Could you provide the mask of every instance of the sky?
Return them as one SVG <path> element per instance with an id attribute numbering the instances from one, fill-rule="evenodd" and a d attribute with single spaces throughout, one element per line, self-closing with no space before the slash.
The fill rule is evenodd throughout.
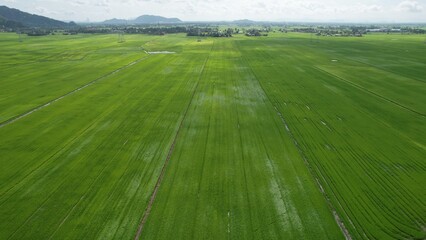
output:
<path id="1" fill-rule="evenodd" d="M 342 0 L 214 0 L 0 0 L 0 5 L 16 8 L 28 12 L 66 21 L 88 22 L 87 21 L 95 22 L 113 18 L 130 19 L 146 14 L 157 15 L 168 17 L 177 17 L 185 21 L 214 21 L 248 19 L 260 21 L 295 21 L 318 22 L 385 22 L 389 23 L 400 22 L 416 22 L 426 23 L 426 0 L 362 0 L 358 1 Z"/>

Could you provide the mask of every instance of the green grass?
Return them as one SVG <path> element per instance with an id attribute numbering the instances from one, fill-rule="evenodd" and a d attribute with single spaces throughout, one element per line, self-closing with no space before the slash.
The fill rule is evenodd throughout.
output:
<path id="1" fill-rule="evenodd" d="M 273 33 L 269 37 L 253 38 L 238 36 L 228 39 L 206 38 L 201 42 L 183 35 L 151 36 L 140 35 L 126 36 L 126 43 L 117 43 L 117 35 L 94 35 L 26 37 L 19 43 L 17 34 L 0 34 L 0 125 L 0 210 L 0 239 L 133 239 L 145 215 L 141 239 L 344 239 L 343 229 L 354 239 L 426 239 L 426 192 L 423 185 L 426 180 L 426 84 L 426 49 L 423 36 L 407 35 L 368 35 L 363 38 L 311 38 L 309 34 L 289 34 Z M 177 54 L 147 55 L 142 49 L 153 51 L 173 51 Z M 148 215 L 146 211 L 154 189 L 158 190 Z"/>
<path id="2" fill-rule="evenodd" d="M 248 65 L 244 62 L 234 40 L 215 41 L 196 93 L 175 150 L 166 176 L 143 235 L 143 239 L 206 239 L 210 238 L 225 239 L 250 238 L 261 239 L 298 239 L 318 237 L 332 239 L 342 237 L 327 208 L 326 204 L 285 129 L 279 117 L 263 91 Z"/>

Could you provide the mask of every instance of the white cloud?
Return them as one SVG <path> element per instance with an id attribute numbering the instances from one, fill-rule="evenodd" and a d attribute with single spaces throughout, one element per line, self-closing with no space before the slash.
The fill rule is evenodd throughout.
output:
<path id="1" fill-rule="evenodd" d="M 212 0 L 18 0 L 0 0 L 0 5 L 5 5 L 33 13 L 43 14 L 47 16 L 66 20 L 85 21 L 88 17 L 93 21 L 100 21 L 112 18 L 122 18 L 127 19 L 134 18 L 143 14 L 149 14 L 162 15 L 168 17 L 177 17 L 187 21 L 198 20 L 225 20 L 246 19 L 276 21 L 357 21 L 370 22 L 374 21 L 405 22 L 426 22 L 426 14 L 421 14 L 426 6 L 426 0 L 360 0 L 356 1 L 338 0 Z"/>
<path id="2" fill-rule="evenodd" d="M 36 7 L 35 9 L 38 14 L 45 15 L 54 15 L 58 14 L 58 12 L 47 9 L 49 8 L 42 7 L 38 6 L 40 7 Z"/>
<path id="3" fill-rule="evenodd" d="M 87 3 L 81 0 L 73 0 L 75 1 L 70 1 L 70 4 L 74 6 L 81 6 L 86 4 Z"/>
<path id="4" fill-rule="evenodd" d="M 41 7 L 36 7 L 36 11 L 40 14 L 45 14 L 47 11 L 45 8 Z"/>
<path id="5" fill-rule="evenodd" d="M 300 2 L 300 7 L 304 8 L 310 11 L 313 11 L 314 12 L 319 10 L 326 9 L 326 8 L 323 4 L 316 2 Z"/>
<path id="6" fill-rule="evenodd" d="M 384 10 L 383 6 L 377 5 L 367 5 L 369 6 L 364 6 L 363 9 L 364 12 L 380 12 Z"/>
<path id="7" fill-rule="evenodd" d="M 110 5 L 110 1 L 108 0 L 101 0 L 103 1 L 98 1 L 94 3 L 94 6 L 103 7 L 109 7 Z"/>
<path id="8" fill-rule="evenodd" d="M 419 2 L 412 0 L 405 0 L 398 5 L 397 9 L 400 11 L 405 12 L 418 13 L 423 11 L 423 6 L 419 4 Z"/>

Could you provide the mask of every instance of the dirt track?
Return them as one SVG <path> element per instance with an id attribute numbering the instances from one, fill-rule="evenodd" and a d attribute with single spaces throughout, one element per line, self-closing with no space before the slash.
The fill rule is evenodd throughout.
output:
<path id="1" fill-rule="evenodd" d="M 91 81 L 88 83 L 61 96 L 41 105 L 34 108 L 29 111 L 16 116 L 9 119 L 0 123 L 0 128 L 1 128 L 8 125 L 13 123 L 31 114 L 44 108 L 49 106 L 51 104 L 61 100 L 62 99 L 77 92 L 86 88 L 92 85 L 97 82 L 102 80 L 123 70 L 128 68 L 148 58 L 148 56 L 139 59 L 128 64 L 102 76 L 96 79 Z"/>
<path id="2" fill-rule="evenodd" d="M 209 58 L 208 56 L 203 64 L 196 86 L 193 91 L 189 102 L 175 135 L 172 144 L 169 149 L 167 157 L 164 163 L 160 174 L 158 178 L 149 202 L 147 208 L 146 208 L 140 223 L 134 239 L 139 240 L 141 236 L 144 226 L 148 218 L 157 195 L 160 186 L 165 174 L 167 167 L 169 163 L 175 147 L 181 129 L 185 120 L 190 107 L 196 92 L 207 62 Z"/>

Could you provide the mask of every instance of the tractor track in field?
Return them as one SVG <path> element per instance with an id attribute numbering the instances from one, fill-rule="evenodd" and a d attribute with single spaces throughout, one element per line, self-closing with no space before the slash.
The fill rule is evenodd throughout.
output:
<path id="1" fill-rule="evenodd" d="M 48 239 L 52 239 L 56 233 L 67 220 L 72 213 L 82 201 L 86 199 L 87 193 L 88 195 L 96 182 L 114 159 L 122 150 L 127 143 L 128 139 L 122 146 L 118 152 L 112 157 L 102 169 L 99 174 L 87 189 L 87 190 L 67 213 L 59 224 L 56 229 Z M 99 118 L 88 126 L 84 131 L 71 141 L 72 142 L 61 148 L 58 152 L 54 154 L 55 155 L 60 152 L 74 142 L 74 140 L 79 138 L 85 134 L 90 129 L 107 116 L 117 107 L 114 107 L 113 110 L 106 112 Z M 19 227 L 21 228 L 33 218 L 33 217 L 43 206 L 51 197 L 55 193 L 56 193 L 64 183 L 63 180 L 61 183 L 48 197 L 30 217 Z M 18 228 L 8 239 L 9 239 L 19 232 Z M 137 90 L 134 89 L 126 95 L 129 96 Z M 53 155 L 47 161 L 54 157 Z M 33 170 L 29 175 L 35 171 L 37 170 Z M 117 130 L 118 133 L 122 131 Z M 116 132 L 112 132 L 111 135 L 115 133 Z M 65 180 L 68 177 L 64 177 Z M 41 167 L 40 165 L 37 169 Z M 119 127 L 116 128 L 119 129 Z M 1 202 L 0 205 L 1 207 Z"/>
<path id="2" fill-rule="evenodd" d="M 318 187 L 324 198 L 337 224 L 340 229 L 346 240 L 351 240 L 353 239 L 349 231 L 345 225 L 342 219 L 339 215 L 335 207 L 328 196 L 323 187 L 312 167 L 308 161 L 303 151 L 299 145 L 287 123 L 283 115 L 266 91 L 259 79 L 250 65 L 243 56 L 242 59 L 248 67 L 268 100 L 282 121 L 286 131 L 288 133 L 296 148 L 303 160 L 311 175 L 316 182 Z"/>
<path id="3" fill-rule="evenodd" d="M 330 209 L 336 222 L 344 235 L 346 240 L 351 240 L 353 239 L 345 225 L 331 201 L 324 189 L 316 174 L 313 171 L 311 166 L 302 150 L 294 136 L 285 119 L 283 115 L 276 105 L 273 104 L 269 97 L 265 91 L 265 94 L 273 106 L 276 112 L 280 118 L 284 125 L 287 133 L 288 133 L 296 148 L 299 153 L 304 161 L 309 171 L 314 178 Z"/>
<path id="4" fill-rule="evenodd" d="M 156 198 L 167 168 L 174 150 L 184 122 L 191 106 L 196 92 L 198 88 L 200 82 L 206 65 L 210 57 L 210 53 L 212 50 L 214 45 L 213 41 L 212 47 L 207 57 L 202 66 L 198 79 L 191 96 L 190 100 L 184 113 L 170 147 L 165 161 L 163 165 L 155 186 L 150 198 L 149 202 L 145 210 L 135 235 L 135 240 L 140 240 L 143 229 L 149 216 Z"/>
<path id="5" fill-rule="evenodd" d="M 426 118 L 426 116 L 425 114 L 406 106 L 398 102 L 386 97 L 379 94 L 366 88 L 351 81 L 347 80 L 343 78 L 318 67 L 316 67 L 314 66 L 313 68 L 321 72 L 334 77 L 344 82 L 361 90 L 369 94 L 377 97 L 382 99 L 399 107 Z"/>
<path id="6" fill-rule="evenodd" d="M 67 148 L 73 144 L 97 124 L 99 120 L 95 120 L 90 123 L 84 128 L 77 132 L 77 134 L 72 137 L 67 141 L 57 150 L 47 158 L 34 168 L 29 171 L 28 173 L 23 176 L 21 180 L 14 184 L 4 191 L 0 193 L 0 207 L 9 199 L 1 199 L 16 187 L 21 184 L 25 181 L 32 175 L 35 173 L 52 159 L 58 155 L 63 153 L 65 150 Z"/>
<path id="7" fill-rule="evenodd" d="M 63 185 L 65 184 L 66 180 L 71 173 L 75 168 L 77 166 L 75 166 L 71 168 L 71 169 L 63 178 L 63 179 L 57 187 L 52 191 L 49 194 L 45 200 L 41 202 L 41 203 L 35 211 L 33 211 L 31 215 L 12 233 L 7 239 L 11 239 L 17 234 L 22 231 L 21 230 L 22 226 L 23 227 L 36 215 L 51 198 L 54 194 L 58 192 Z M 92 128 L 92 126 L 96 123 L 94 122 L 80 134 L 74 139 L 76 139 L 84 135 L 88 129 Z M 58 152 L 53 155 L 47 160 L 50 160 L 53 156 L 62 151 L 68 146 L 64 146 Z M 106 167 L 111 161 L 100 171 L 103 172 Z M 78 202 L 82 201 L 84 196 L 85 195 L 83 195 Z M 92 183 L 89 188 L 90 189 L 93 183 Z M 95 179 L 98 179 L 99 175 L 98 177 Z"/>
<path id="8" fill-rule="evenodd" d="M 61 100 L 68 96 L 69 96 L 86 88 L 98 82 L 118 73 L 119 72 L 128 68 L 148 58 L 150 56 L 145 56 L 143 57 L 130 63 L 115 70 L 85 84 L 67 93 L 36 107 L 32 109 L 27 112 L 20 114 L 7 120 L 0 123 L 0 128 L 11 124 L 31 114 L 47 107 L 52 104 Z"/>
<path id="9" fill-rule="evenodd" d="M 91 183 L 87 189 L 84 193 L 73 206 L 72 208 L 68 210 L 65 216 L 59 223 L 59 224 L 53 232 L 48 239 L 49 240 L 53 238 L 58 231 L 63 225 L 78 206 L 82 201 L 86 199 L 87 196 L 95 185 L 98 182 L 102 175 L 113 161 L 115 159 L 125 146 L 127 144 L 128 140 L 120 147 L 120 149 L 116 153 L 107 163 L 96 177 Z"/>
<path id="10" fill-rule="evenodd" d="M 107 163 L 104 168 L 103 167 L 99 174 L 95 179 L 90 185 L 85 192 L 81 197 L 67 213 L 63 219 L 59 223 L 59 224 L 55 230 L 48 239 L 52 239 L 62 226 L 67 221 L 70 216 L 82 201 L 85 200 L 87 195 L 92 192 L 92 190 L 95 184 L 113 161 L 128 143 L 129 139 L 127 139 L 123 144 L 121 147 L 113 157 Z M 115 192 L 117 188 L 116 186 L 117 182 L 118 182 L 122 179 L 123 175 L 122 174 L 118 181 L 114 184 L 113 192 Z M 136 90 L 137 89 L 132 89 L 132 91 L 127 94 L 127 98 L 128 97 L 133 94 Z M 127 172 L 129 168 L 129 165 L 131 161 L 129 161 L 126 168 L 125 172 Z M 119 130 L 117 131 L 121 134 L 124 132 Z M 121 123 L 117 128 L 118 130 L 121 126 Z M 151 87 L 149 90 L 152 91 Z"/>
<path id="11" fill-rule="evenodd" d="M 396 75 L 409 79 L 420 82 L 425 83 L 425 81 L 412 76 L 407 76 L 399 74 L 401 73 L 395 72 L 393 71 L 380 66 L 377 66 L 373 64 L 365 62 L 361 60 L 359 60 L 355 58 L 348 58 L 351 60 L 357 62 L 361 64 L 367 65 L 367 66 L 379 69 L 386 72 L 391 73 L 395 75 Z"/>

